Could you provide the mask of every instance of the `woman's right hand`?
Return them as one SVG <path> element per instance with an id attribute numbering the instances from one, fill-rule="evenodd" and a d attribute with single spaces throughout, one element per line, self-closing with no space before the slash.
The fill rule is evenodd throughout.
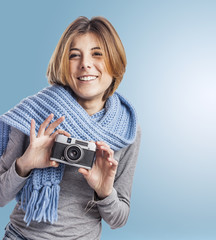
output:
<path id="1" fill-rule="evenodd" d="M 59 118 L 54 122 L 50 124 L 51 121 L 54 115 L 50 114 L 48 118 L 42 123 L 39 129 L 37 136 L 36 137 L 35 128 L 35 122 L 32 118 L 30 132 L 30 143 L 24 154 L 19 158 L 16 161 L 16 170 L 19 175 L 23 177 L 25 177 L 29 174 L 31 170 L 35 168 L 58 167 L 58 163 L 50 160 L 51 150 L 55 140 L 56 135 L 58 134 L 62 134 L 68 137 L 70 137 L 69 133 L 63 130 L 58 130 L 53 133 L 54 129 L 62 122 L 64 121 L 64 116 Z"/>

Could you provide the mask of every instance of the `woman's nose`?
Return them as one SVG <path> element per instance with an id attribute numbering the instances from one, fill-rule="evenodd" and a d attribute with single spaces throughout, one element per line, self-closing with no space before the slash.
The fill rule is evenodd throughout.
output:
<path id="1" fill-rule="evenodd" d="M 90 58 L 85 56 L 83 56 L 81 60 L 81 64 L 80 65 L 81 69 L 88 69 L 92 67 L 92 62 Z"/>

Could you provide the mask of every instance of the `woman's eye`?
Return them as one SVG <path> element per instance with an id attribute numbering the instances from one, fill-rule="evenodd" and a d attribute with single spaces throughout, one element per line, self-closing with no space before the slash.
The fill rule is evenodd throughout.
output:
<path id="1" fill-rule="evenodd" d="M 74 58 L 79 57 L 79 54 L 72 54 L 69 56 L 69 60 L 70 59 Z"/>
<path id="2" fill-rule="evenodd" d="M 102 56 L 103 55 L 102 52 L 94 52 L 93 55 L 96 56 Z"/>

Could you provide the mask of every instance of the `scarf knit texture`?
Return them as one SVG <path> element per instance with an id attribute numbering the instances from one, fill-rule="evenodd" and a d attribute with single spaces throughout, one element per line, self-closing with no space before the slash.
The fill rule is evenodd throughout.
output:
<path id="1" fill-rule="evenodd" d="M 12 109 L 0 117 L 0 156 L 3 154 L 7 146 L 11 126 L 16 128 L 29 136 L 30 132 L 31 119 L 34 119 L 36 123 L 36 135 L 40 126 L 49 115 L 53 112 L 54 116 L 51 122 L 55 121 L 62 116 L 65 116 L 65 120 L 55 129 L 62 129 L 70 133 L 71 137 L 87 141 L 104 141 L 115 151 L 119 150 L 133 143 L 136 137 L 137 123 L 137 119 L 135 111 L 131 104 L 124 98 L 120 94 L 115 92 L 112 96 L 107 99 L 104 109 L 90 117 L 87 113 L 76 100 L 73 93 L 69 87 L 65 87 L 58 85 L 54 85 L 46 88 L 34 95 L 26 98 Z M 29 225 L 32 220 L 40 222 L 43 221 L 53 223 L 57 220 L 58 216 L 57 212 L 60 188 L 59 184 L 62 178 L 64 171 L 64 164 L 60 164 L 58 168 L 51 167 L 42 169 L 33 169 L 24 186 L 17 195 L 16 199 L 20 204 L 20 209 L 23 209 L 25 213 L 24 221 Z"/>

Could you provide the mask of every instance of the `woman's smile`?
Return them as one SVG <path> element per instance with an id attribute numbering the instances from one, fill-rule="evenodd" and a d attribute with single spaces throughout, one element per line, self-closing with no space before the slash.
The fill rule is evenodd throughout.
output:
<path id="1" fill-rule="evenodd" d="M 81 76 L 77 78 L 78 80 L 86 82 L 87 80 L 87 82 L 92 81 L 97 79 L 97 76 L 89 75 L 83 75 L 85 76 Z"/>

